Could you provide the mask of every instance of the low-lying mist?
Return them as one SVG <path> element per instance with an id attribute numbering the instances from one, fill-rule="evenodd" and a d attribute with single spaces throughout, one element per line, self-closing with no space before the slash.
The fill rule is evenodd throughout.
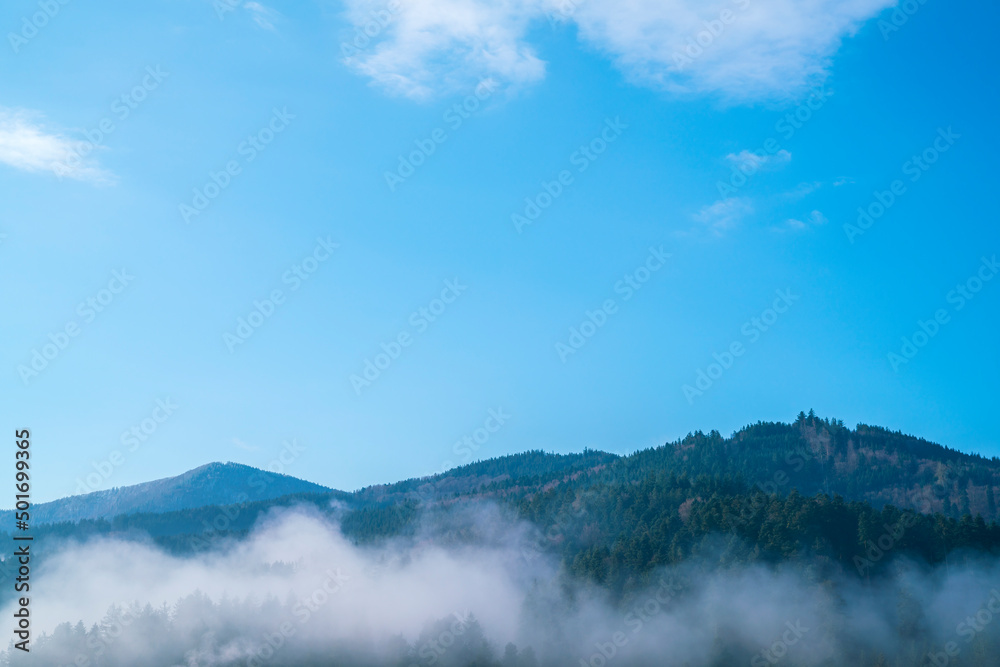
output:
<path id="1" fill-rule="evenodd" d="M 244 541 L 221 543 L 199 556 L 173 556 L 148 543 L 103 539 L 65 545 L 32 573 L 31 598 L 33 637 L 31 654 L 9 648 L 2 660 L 11 665 L 136 666 L 335 665 L 465 666 L 631 665 L 898 665 L 991 664 L 972 661 L 996 655 L 1000 625 L 1000 570 L 995 563 L 965 557 L 933 570 L 897 556 L 893 577 L 869 581 L 852 573 L 819 576 L 810 561 L 791 561 L 775 567 L 724 564 L 724 535 L 698 559 L 658 571 L 618 600 L 599 586 L 573 578 L 552 555 L 535 548 L 537 529 L 488 504 L 430 522 L 415 536 L 370 546 L 353 545 L 328 518 L 307 509 L 272 511 Z M 7 605 L 2 616 L 11 620 L 14 604 Z"/>

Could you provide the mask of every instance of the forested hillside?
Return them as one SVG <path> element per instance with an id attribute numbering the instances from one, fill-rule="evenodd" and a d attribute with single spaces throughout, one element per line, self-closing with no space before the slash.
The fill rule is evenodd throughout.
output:
<path id="1" fill-rule="evenodd" d="M 803 414 L 793 423 L 757 423 L 724 438 L 717 432 L 691 434 L 681 440 L 623 457 L 591 450 L 568 456 L 534 451 L 478 462 L 431 477 L 365 488 L 352 493 L 329 491 L 288 495 L 277 499 L 37 526 L 35 547 L 41 561 L 63 541 L 101 536 L 150 541 L 178 556 L 224 550 L 243 539 L 266 513 L 293 508 L 336 525 L 353 543 L 363 546 L 433 543 L 446 548 L 489 543 L 498 529 L 528 570 L 536 562 L 556 562 L 558 578 L 568 587 L 595 586 L 618 610 L 634 607 L 666 571 L 680 572 L 696 563 L 698 572 L 684 585 L 695 589 L 696 580 L 754 567 L 796 572 L 818 590 L 840 590 L 846 580 L 864 588 L 885 586 L 899 601 L 887 622 L 894 638 L 891 652 L 855 642 L 838 649 L 854 663 L 868 667 L 919 664 L 936 645 L 919 631 L 923 617 L 898 579 L 902 566 L 963 571 L 1000 555 L 1000 534 L 995 497 L 1000 461 L 962 453 L 920 439 L 865 425 L 850 430 L 838 421 Z M 533 648 L 508 646 L 506 657 L 485 642 L 477 626 L 465 636 L 469 653 L 455 652 L 450 657 L 473 656 L 469 665 L 536 665 Z M 986 665 L 999 647 L 996 632 L 983 632 L 961 664 Z M 141 613 L 166 636 L 175 632 L 173 615 L 147 609 Z M 717 639 L 712 665 L 743 664 L 726 657 L 734 650 L 729 637 Z M 408 664 L 421 648 L 400 643 L 390 664 Z M 84 644 L 94 631 L 66 628 L 61 641 Z M 839 610 L 841 620 L 825 620 L 824 633 L 838 637 L 848 612 Z M 308 654 L 298 664 L 327 664 L 322 656 Z"/>
<path id="2" fill-rule="evenodd" d="M 37 540 L 96 535 L 147 535 L 177 553 L 194 552 L 245 534 L 263 513 L 277 507 L 305 504 L 339 522 L 345 534 L 363 543 L 412 533 L 429 514 L 447 513 L 471 504 L 494 502 L 544 531 L 558 525 L 560 536 L 549 541 L 579 570 L 605 549 L 617 554 L 607 564 L 621 562 L 638 572 L 682 557 L 694 539 L 716 532 L 734 532 L 757 549 L 753 557 L 784 557 L 819 540 L 830 544 L 864 543 L 872 537 L 864 526 L 907 509 L 923 514 L 921 538 L 908 537 L 931 560 L 962 544 L 993 545 L 992 523 L 998 518 L 995 495 L 1000 479 L 1000 461 L 959 452 L 921 439 L 865 425 L 850 430 L 837 420 L 822 419 L 801 413 L 794 423 L 756 423 L 725 438 L 716 431 L 691 433 L 684 439 L 623 457 L 592 450 L 564 456 L 533 451 L 477 462 L 431 477 L 363 488 L 353 493 L 334 491 L 307 493 L 226 505 L 119 515 L 111 519 L 58 522 L 36 528 Z M 771 523 L 808 515 L 776 533 Z M 635 542 L 640 555 L 624 556 Z M 601 568 L 589 568 L 601 580 Z"/>

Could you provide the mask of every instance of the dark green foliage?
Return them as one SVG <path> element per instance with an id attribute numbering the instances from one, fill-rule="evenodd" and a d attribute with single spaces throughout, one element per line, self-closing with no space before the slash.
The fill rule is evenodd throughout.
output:
<path id="1" fill-rule="evenodd" d="M 544 554 L 561 562 L 563 576 L 604 586 L 613 601 L 625 606 L 663 567 L 695 562 L 704 568 L 724 569 L 752 564 L 799 567 L 817 581 L 830 581 L 843 571 L 865 584 L 892 575 L 891 564 L 902 555 L 918 563 L 959 565 L 973 554 L 997 556 L 1000 542 L 994 486 L 1000 485 L 1000 461 L 966 454 L 896 432 L 861 424 L 852 431 L 836 420 L 819 419 L 810 411 L 791 424 L 759 422 L 726 438 L 716 431 L 693 433 L 679 441 L 624 457 L 590 450 L 569 457 L 533 451 L 471 464 L 435 476 L 343 493 L 302 494 L 271 500 L 156 514 L 135 514 L 104 520 L 36 526 L 34 532 L 39 553 L 52 551 L 46 544 L 101 535 L 149 540 L 176 554 L 198 553 L 243 538 L 264 514 L 296 506 L 338 522 L 344 535 L 361 544 L 414 535 L 430 526 L 444 526 L 433 538 L 445 544 L 478 540 L 477 527 L 462 521 L 462 510 L 494 502 L 509 519 L 523 519 L 536 527 L 535 535 L 523 549 L 526 559 Z M 435 664 L 535 667 L 534 650 L 510 645 L 500 652 L 487 644 L 477 624 L 470 624 L 450 656 L 441 655 Z M 859 649 L 854 664 L 867 666 L 917 664 L 929 648 L 921 631 L 920 606 L 903 591 L 897 600 L 897 632 L 907 659 Z M 423 660 L 419 653 L 455 619 L 442 619 L 440 627 L 429 627 L 414 647 L 401 641 L 394 649 L 401 665 Z M 973 644 L 987 665 L 992 646 L 984 636 Z M 297 656 L 294 665 L 332 664 L 318 656 Z M 67 625 L 58 630 L 64 640 L 87 633 Z M 170 620 L 149 609 L 149 623 L 166 623 Z M 191 599 L 184 604 L 212 604 Z"/>

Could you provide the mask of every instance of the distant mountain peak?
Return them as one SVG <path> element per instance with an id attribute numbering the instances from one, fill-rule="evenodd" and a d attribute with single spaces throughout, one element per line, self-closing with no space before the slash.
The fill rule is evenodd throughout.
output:
<path id="1" fill-rule="evenodd" d="M 33 512 L 35 523 L 42 524 L 68 521 L 77 522 L 84 519 L 109 519 L 118 515 L 144 512 L 160 513 L 212 505 L 224 505 L 273 499 L 292 494 L 329 492 L 329 488 L 287 475 L 272 472 L 233 462 L 211 462 L 173 477 L 168 477 L 134 485 L 90 492 L 36 505 Z M 13 520 L 12 511 L 0 511 L 0 520 L 9 522 Z"/>

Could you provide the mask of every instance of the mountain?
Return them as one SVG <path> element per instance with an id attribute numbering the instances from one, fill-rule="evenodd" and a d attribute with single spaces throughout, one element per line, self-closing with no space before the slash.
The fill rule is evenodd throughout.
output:
<path id="1" fill-rule="evenodd" d="M 589 449 L 577 454 L 559 454 L 531 451 L 471 463 L 436 475 L 367 487 L 349 493 L 233 463 L 211 463 L 174 478 L 62 499 L 36 506 L 33 515 L 35 525 L 136 515 L 116 522 L 134 528 L 148 525 L 153 535 L 167 535 L 202 524 L 178 518 L 200 507 L 209 508 L 200 513 L 217 514 L 217 506 L 242 506 L 236 529 L 248 528 L 256 515 L 272 506 L 305 500 L 326 508 L 334 504 L 343 517 L 346 531 L 369 524 L 372 538 L 380 532 L 376 514 L 393 524 L 413 508 L 443 504 L 452 505 L 487 500 L 512 503 L 556 490 L 560 493 L 615 483 L 639 484 L 654 475 L 728 481 L 746 493 L 786 496 L 794 489 L 801 495 L 839 495 L 849 501 L 864 501 L 879 509 L 886 505 L 954 518 L 980 515 L 987 521 L 1000 520 L 996 499 L 1000 486 L 1000 459 L 965 453 L 896 431 L 860 424 L 852 430 L 836 419 L 822 419 L 809 412 L 791 423 L 761 422 L 744 427 L 727 438 L 717 431 L 692 433 L 676 441 L 623 456 Z M 0 512 L 3 521 L 12 521 L 11 511 Z"/>
<path id="2" fill-rule="evenodd" d="M 676 441 L 623 456 L 591 450 L 570 456 L 530 452 L 477 462 L 435 476 L 364 488 L 351 495 L 355 509 L 439 498 L 455 499 L 524 497 L 552 489 L 583 488 L 617 482 L 639 483 L 658 474 L 732 481 L 748 492 L 787 496 L 793 489 L 803 495 L 839 495 L 850 501 L 864 501 L 879 509 L 886 505 L 956 518 L 980 515 L 987 521 L 1000 520 L 995 494 L 1000 491 L 1000 460 L 962 452 L 903 433 L 865 424 L 850 429 L 841 422 L 802 413 L 793 423 L 761 422 L 744 427 L 727 438 L 717 431 L 692 433 Z"/>
<path id="3" fill-rule="evenodd" d="M 160 513 L 204 507 L 268 500 L 291 494 L 329 492 L 328 488 L 289 476 L 261 470 L 245 465 L 230 462 L 207 464 L 177 476 L 143 483 L 64 498 L 34 506 L 31 514 L 34 525 L 63 522 L 77 522 L 88 519 L 109 519 L 117 515 L 143 513 Z M 0 520 L 5 525 L 11 525 L 15 519 L 13 510 L 0 511 Z"/>
<path id="4" fill-rule="evenodd" d="M 786 664 L 878 666 L 926 664 L 926 657 L 956 635 L 955 623 L 984 603 L 974 591 L 994 586 L 1000 541 L 995 495 L 1000 484 L 1000 459 L 965 453 L 898 432 L 862 424 L 854 428 L 809 413 L 790 423 L 758 422 L 725 437 L 716 431 L 692 433 L 676 441 L 623 456 L 592 450 L 566 455 L 532 451 L 477 462 L 433 476 L 368 487 L 347 493 L 275 475 L 260 494 L 231 499 L 269 474 L 242 466 L 213 464 L 167 480 L 115 490 L 114 504 L 100 493 L 51 503 L 49 517 L 64 522 L 33 525 L 32 562 L 40 571 L 65 540 L 83 542 L 93 537 L 154 544 L 176 557 L 240 552 L 229 547 L 245 538 L 264 515 L 285 508 L 300 508 L 313 518 L 322 518 L 373 557 L 431 545 L 455 554 L 479 554 L 478 548 L 501 544 L 517 570 L 535 576 L 534 562 L 553 575 L 566 599 L 552 600 L 531 588 L 524 602 L 533 622 L 559 617 L 595 595 L 607 603 L 613 625 L 579 643 L 613 656 L 610 642 L 592 643 L 593 636 L 610 638 L 651 601 L 651 587 L 663 586 L 665 571 L 682 590 L 697 591 L 707 581 L 735 582 L 729 576 L 778 576 L 733 597 L 756 613 L 776 600 L 799 601 L 806 589 L 831 616 L 815 626 L 815 637 L 829 637 L 845 651 L 843 659 L 800 662 L 790 657 Z M 685 663 L 723 666 L 742 664 L 763 645 L 718 628 L 728 611 L 703 618 L 718 659 Z M 967 651 L 972 665 L 994 665 L 1000 641 L 995 625 Z M 949 577 L 958 576 L 960 604 L 941 604 L 932 587 Z M 439 662 L 451 666 L 522 667 L 507 647 L 502 663 L 492 659 Z M 163 624 L 189 618 L 186 609 L 206 607 L 203 596 L 149 621 Z M 880 619 L 876 633 L 888 642 L 884 655 L 873 649 L 869 634 L 851 635 L 871 618 Z M 418 648 L 432 646 L 445 630 L 430 630 L 396 665 L 415 664 Z M 61 630 L 59 642 L 90 640 L 84 624 Z M 855 613 L 853 594 L 880 601 L 878 610 Z M 274 664 L 331 664 L 330 656 L 316 654 L 309 660 L 279 658 Z M 18 577 L 17 562 L 0 559 L 0 582 Z M 805 608 L 793 606 L 772 615 L 778 628 Z M 526 660 L 523 666 L 570 664 L 562 653 L 545 663 Z M 15 595 L 12 586 L 2 586 L 0 605 Z M 709 597 L 728 606 L 724 586 Z M 268 563 L 264 572 L 271 575 L 285 563 Z M 69 519 L 85 510 L 101 518 Z M 705 609 L 697 603 L 689 607 L 698 619 Z M 787 576 L 807 588 L 787 588 Z M 621 665 L 666 663 L 620 660 Z M 760 658 L 750 664 L 774 664 L 777 660 Z"/>

